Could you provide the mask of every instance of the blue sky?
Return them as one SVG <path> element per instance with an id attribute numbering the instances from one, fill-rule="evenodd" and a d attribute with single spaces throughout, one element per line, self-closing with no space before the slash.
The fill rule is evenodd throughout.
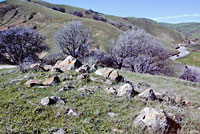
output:
<path id="1" fill-rule="evenodd" d="M 93 9 L 93 10 L 107 14 L 126 17 L 131 17 L 148 18 L 153 19 L 160 22 L 176 23 L 185 22 L 200 22 L 200 0 L 45 0 L 45 1 L 53 3 L 70 5 L 87 9 Z"/>

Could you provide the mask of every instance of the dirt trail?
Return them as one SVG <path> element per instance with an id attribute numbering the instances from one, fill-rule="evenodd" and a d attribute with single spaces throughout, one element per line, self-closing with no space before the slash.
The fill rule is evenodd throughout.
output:
<path id="1" fill-rule="evenodd" d="M 178 44 L 178 47 L 180 48 L 177 49 L 180 53 L 174 56 L 170 57 L 171 60 L 176 60 L 180 58 L 184 57 L 190 54 L 190 51 L 187 50 L 186 45 L 187 44 Z"/>
<path id="2" fill-rule="evenodd" d="M 0 69 L 12 68 L 16 68 L 18 66 L 10 65 L 0 65 Z"/>

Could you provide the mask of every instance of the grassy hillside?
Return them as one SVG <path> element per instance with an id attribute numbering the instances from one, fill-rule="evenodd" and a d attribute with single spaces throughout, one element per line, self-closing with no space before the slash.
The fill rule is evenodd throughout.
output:
<path id="1" fill-rule="evenodd" d="M 200 38 L 200 23 L 190 22 L 192 23 L 185 23 L 175 24 L 161 23 L 161 25 L 162 25 L 177 31 L 185 36 L 186 34 L 188 37 L 188 39 L 192 40 L 196 38 Z"/>
<path id="2" fill-rule="evenodd" d="M 105 23 L 92 20 L 85 18 L 80 18 L 66 13 L 62 13 L 43 6 L 38 4 L 28 2 L 24 2 L 20 0 L 9 0 L 5 2 L 4 3 L 4 4 L 1 3 L 0 7 L 9 6 L 15 7 L 15 9 L 11 10 L 5 14 L 2 21 L 0 21 L 1 27 L 0 25 L 0 30 L 6 29 L 7 27 L 12 26 L 17 26 L 15 25 L 22 26 L 30 26 L 35 27 L 38 31 L 43 33 L 47 38 L 47 43 L 53 52 L 54 51 L 58 51 L 58 47 L 56 49 L 53 41 L 53 37 L 54 33 L 66 25 L 69 21 L 76 20 L 82 21 L 85 26 L 86 27 L 90 29 L 91 29 L 94 41 L 94 45 L 99 48 L 105 50 L 107 49 L 110 43 L 111 39 L 117 39 L 121 31 L 116 28 Z"/>
<path id="3" fill-rule="evenodd" d="M 31 71 L 27 73 L 22 73 L 16 69 L 5 69 L 0 71 L 1 78 L 0 81 L 0 99 L 1 97 L 0 106 L 0 133 L 32 133 L 41 134 L 39 133 L 47 134 L 52 133 L 52 130 L 62 128 L 69 133 L 91 134 L 98 133 L 108 134 L 113 133 L 120 133 L 121 130 L 124 133 L 134 133 L 138 134 L 142 133 L 141 128 L 135 128 L 133 125 L 133 121 L 143 108 L 148 107 L 163 109 L 168 115 L 170 113 L 181 116 L 181 133 L 188 133 L 193 131 L 198 133 L 200 130 L 199 125 L 200 113 L 197 109 L 199 106 L 200 97 L 199 84 L 184 81 L 177 79 L 158 76 L 154 76 L 121 71 L 120 73 L 128 80 L 132 82 L 136 85 L 141 82 L 144 85 L 150 85 L 151 88 L 161 93 L 167 92 L 171 94 L 182 96 L 187 100 L 192 101 L 192 106 L 188 107 L 184 107 L 163 103 L 159 103 L 156 101 L 149 101 L 145 103 L 135 98 L 118 97 L 106 94 L 104 90 L 108 85 L 103 83 L 88 81 L 88 79 L 82 80 L 81 81 L 76 79 L 78 74 L 74 71 L 69 71 L 58 76 L 62 79 L 66 78 L 71 80 L 64 82 L 73 89 L 59 92 L 57 91 L 64 86 L 64 83 L 59 83 L 53 86 L 48 86 L 44 88 L 34 87 L 29 87 L 25 86 L 26 79 L 34 78 L 43 80 L 50 75 L 54 76 L 48 72 L 37 72 Z M 41 106 L 40 101 L 43 97 L 50 96 L 55 96 L 63 98 L 66 103 L 62 106 L 53 105 L 47 106 Z M 99 87 L 98 91 L 92 89 L 92 93 L 84 95 L 77 89 L 84 86 L 89 87 Z M 65 106 L 75 109 L 79 114 L 76 116 L 67 116 Z M 107 112 L 113 112 L 118 115 L 115 117 L 109 117 Z M 105 81 L 105 79 L 100 77 L 101 80 Z M 90 74 L 91 76 L 95 76 L 94 74 Z"/>

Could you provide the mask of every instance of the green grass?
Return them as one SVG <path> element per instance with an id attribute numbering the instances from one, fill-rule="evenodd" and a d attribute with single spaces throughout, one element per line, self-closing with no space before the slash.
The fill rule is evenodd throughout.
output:
<path id="1" fill-rule="evenodd" d="M 178 59 L 178 61 L 186 64 L 189 65 L 200 67 L 200 52 L 192 52 L 191 54 L 187 56 L 180 59 Z"/>
<path id="2" fill-rule="evenodd" d="M 5 85 L 0 87 L 0 133 L 37 133 L 50 134 L 52 128 L 58 129 L 62 128 L 69 133 L 87 133 L 91 134 L 98 133 L 108 134 L 112 133 L 112 128 L 122 130 L 127 133 L 135 132 L 137 134 L 143 133 L 140 128 L 134 128 L 133 121 L 140 111 L 145 107 L 162 108 L 168 113 L 179 114 L 179 111 L 169 105 L 150 101 L 145 105 L 139 100 L 132 98 L 133 99 L 124 98 L 106 94 L 103 90 L 107 85 L 86 80 L 79 81 L 75 80 L 78 74 L 74 71 L 70 71 L 58 76 L 62 79 L 71 75 L 72 79 L 66 82 L 75 88 L 69 91 L 64 91 L 57 94 L 56 93 L 63 85 L 62 83 L 42 89 L 35 87 L 30 88 L 23 85 L 26 81 L 24 77 L 26 74 L 31 78 L 43 79 L 49 75 L 54 76 L 47 72 L 37 72 L 31 71 L 27 73 L 22 73 L 15 68 L 16 72 L 2 76 L 1 75 L 0 83 Z M 120 71 L 120 73 L 127 79 L 131 81 L 135 84 L 141 82 L 150 84 L 153 89 L 161 93 L 165 91 L 174 92 L 174 93 L 192 101 L 195 105 L 189 108 L 185 107 L 179 107 L 181 110 L 184 117 L 180 124 L 184 126 L 181 130 L 182 134 L 188 132 L 191 130 L 196 130 L 200 131 L 199 127 L 200 121 L 199 123 L 200 114 L 196 109 L 196 104 L 200 101 L 199 96 L 200 92 L 198 89 L 200 88 L 200 84 L 197 84 L 180 80 L 173 78 L 164 77 L 141 74 L 137 74 L 128 72 Z M 64 106 L 70 107 L 76 110 L 80 115 L 73 117 L 66 116 L 65 113 L 66 109 L 62 106 L 58 107 L 54 105 L 44 107 L 39 105 L 41 99 L 47 96 L 57 96 L 65 99 L 66 103 Z M 92 94 L 83 97 L 80 92 L 77 91 L 77 89 L 84 86 L 99 86 L 100 90 L 93 90 Z M 119 115 L 114 118 L 107 117 L 107 112 L 113 112 Z M 6 84 L 13 80 L 21 78 L 22 80 L 18 82 L 12 82 L 12 84 Z M 0 74 L 9 72 L 12 69 L 0 70 Z M 60 113 L 60 117 L 54 117 L 58 112 Z M 89 75 L 95 76 L 93 73 Z M 106 79 L 99 77 L 104 80 Z"/>

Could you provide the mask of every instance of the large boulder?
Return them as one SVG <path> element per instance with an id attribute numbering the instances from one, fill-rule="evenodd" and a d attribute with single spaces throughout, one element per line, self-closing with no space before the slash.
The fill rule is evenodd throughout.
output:
<path id="1" fill-rule="evenodd" d="M 75 58 L 71 56 L 69 56 L 63 61 L 59 61 L 56 63 L 54 68 L 57 68 L 64 72 L 67 72 L 65 71 L 76 69 L 80 67 L 81 66 L 81 62 L 79 61 Z"/>
<path id="2" fill-rule="evenodd" d="M 153 133 L 164 133 L 166 132 L 168 127 L 169 127 L 169 125 L 166 114 L 165 113 L 163 110 L 157 110 L 153 108 L 144 108 L 136 118 L 134 121 L 134 126 L 136 127 L 140 126 L 138 127 L 144 128 L 146 127 L 148 131 L 149 131 Z"/>
<path id="3" fill-rule="evenodd" d="M 38 85 L 41 85 L 42 81 L 40 80 L 34 79 L 30 79 L 32 80 L 28 80 L 25 84 L 26 86 L 31 87 Z"/>
<path id="4" fill-rule="evenodd" d="M 96 76 L 97 75 L 102 76 L 106 78 L 108 78 L 112 80 L 120 81 L 121 80 L 121 76 L 119 75 L 118 71 L 112 68 L 102 68 L 95 71 Z"/>
<path id="5" fill-rule="evenodd" d="M 136 94 L 134 89 L 133 85 L 132 85 L 128 83 L 127 83 L 123 85 L 117 90 L 117 96 L 121 96 L 132 97 Z"/>
<path id="6" fill-rule="evenodd" d="M 55 77 L 47 78 L 46 79 L 42 84 L 46 86 L 55 85 L 55 84 L 60 82 L 60 80 L 58 76 L 53 76 Z"/>

